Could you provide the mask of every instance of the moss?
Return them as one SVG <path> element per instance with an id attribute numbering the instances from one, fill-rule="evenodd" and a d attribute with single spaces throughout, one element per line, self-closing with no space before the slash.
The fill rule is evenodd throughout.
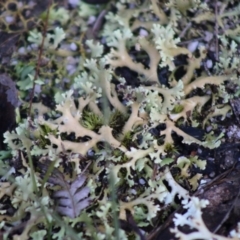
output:
<path id="1" fill-rule="evenodd" d="M 110 127 L 114 129 L 115 132 L 119 134 L 121 132 L 124 125 L 128 117 L 129 116 L 125 115 L 118 111 L 116 111 L 110 115 L 109 124 Z"/>
<path id="2" fill-rule="evenodd" d="M 103 124 L 103 118 L 98 115 L 94 113 L 89 110 L 84 110 L 82 114 L 82 116 L 80 122 L 82 125 L 84 127 L 90 130 L 98 131 Z"/>
<path id="3" fill-rule="evenodd" d="M 47 136 L 50 135 L 58 136 L 57 135 L 57 130 L 55 130 L 51 129 L 48 125 L 44 124 L 39 126 L 40 128 L 39 141 L 40 141 L 39 143 L 40 147 L 44 148 L 45 146 L 50 144 L 50 142 Z"/>
<path id="4" fill-rule="evenodd" d="M 128 148 L 133 145 L 133 140 L 134 132 L 127 132 L 124 136 L 121 142 L 122 145 Z"/>
<path id="5" fill-rule="evenodd" d="M 175 114 L 182 112 L 184 108 L 182 105 L 178 104 L 176 105 L 175 105 L 172 111 L 172 113 L 176 113 Z"/>

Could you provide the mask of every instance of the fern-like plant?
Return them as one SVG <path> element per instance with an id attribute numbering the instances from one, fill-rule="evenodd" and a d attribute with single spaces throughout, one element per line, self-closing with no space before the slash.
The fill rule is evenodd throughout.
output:
<path id="1" fill-rule="evenodd" d="M 82 174 L 81 174 L 70 184 L 66 181 L 63 178 L 62 180 L 57 182 L 62 186 L 61 190 L 55 192 L 53 196 L 56 200 L 57 204 L 58 204 L 56 210 L 62 215 L 63 215 L 67 216 L 71 218 L 75 218 L 79 216 L 82 210 L 88 206 L 90 201 L 90 198 L 88 197 L 90 190 L 87 186 L 84 186 L 85 180 L 86 182 L 86 177 Z"/>

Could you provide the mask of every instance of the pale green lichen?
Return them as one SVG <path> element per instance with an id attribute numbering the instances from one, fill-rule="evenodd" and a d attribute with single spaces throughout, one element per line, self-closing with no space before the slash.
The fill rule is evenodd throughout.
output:
<path id="1" fill-rule="evenodd" d="M 100 34 L 102 39 L 87 39 L 83 44 L 72 30 L 80 27 L 81 40 L 88 27 L 88 18 L 99 13 L 104 6 L 89 5 L 81 1 L 77 14 L 60 8 L 51 8 L 49 19 L 53 33 L 47 33 L 44 43 L 44 50 L 46 58 L 36 83 L 41 87 L 41 93 L 51 96 L 55 101 L 51 110 L 40 103 L 33 103 L 32 120 L 23 119 L 13 131 L 4 133 L 5 140 L 12 157 L 23 165 L 12 172 L 7 165 L 3 167 L 5 172 L 1 175 L 0 198 L 9 197 L 16 211 L 13 217 L 0 214 L 0 220 L 6 219 L 1 225 L 8 234 L 11 230 L 8 226 L 22 219 L 26 211 L 31 213 L 23 232 L 15 235 L 15 239 L 42 238 L 53 231 L 53 239 L 63 239 L 70 234 L 73 239 L 114 239 L 139 238 L 133 234 L 114 227 L 114 220 L 127 220 L 127 210 L 131 213 L 139 228 L 154 225 L 160 213 L 165 214 L 166 207 L 175 205 L 176 195 L 188 211 L 181 215 L 175 215 L 173 232 L 175 236 L 184 239 L 193 239 L 193 233 L 184 234 L 177 227 L 184 223 L 196 229 L 196 236 L 222 239 L 207 230 L 201 218 L 201 208 L 205 206 L 206 202 L 190 196 L 189 191 L 184 188 L 185 180 L 189 183 L 193 192 L 197 189 L 201 174 L 191 174 L 191 166 L 203 170 L 207 162 L 195 156 L 178 156 L 183 153 L 174 141 L 173 132 L 181 137 L 183 144 L 195 144 L 211 149 L 219 147 L 224 134 L 212 131 L 199 140 L 180 129 L 181 125 L 203 128 L 211 123 L 211 118 L 218 116 L 225 117 L 230 111 L 229 100 L 234 96 L 227 93 L 226 82 L 231 81 L 239 86 L 236 74 L 239 67 L 236 40 L 228 40 L 234 36 L 229 32 L 220 37 L 221 44 L 219 61 L 210 77 L 200 66 L 208 54 L 204 46 L 199 47 L 199 56 L 180 45 L 181 38 L 190 39 L 198 33 L 192 28 L 184 38 L 177 27 L 180 17 L 184 26 L 189 19 L 198 23 L 207 20 L 213 21 L 214 16 L 205 4 L 198 0 L 186 1 L 170 1 L 166 4 L 152 0 L 137 4 L 133 1 L 118 1 L 113 12 L 110 7 L 105 17 L 106 21 Z M 80 199 L 74 196 L 78 189 L 72 187 L 81 174 L 85 174 L 90 201 L 85 195 L 87 211 L 80 208 L 72 214 L 65 208 L 60 222 L 54 207 L 52 192 L 69 194 L 69 199 Z M 21 96 L 25 101 L 33 84 L 35 54 L 29 52 L 30 63 L 18 62 L 15 68 Z M 33 30 L 28 33 L 28 44 L 33 43 L 40 47 L 44 35 L 38 30 Z M 79 49 L 85 43 L 86 50 L 74 53 L 63 46 L 74 42 Z M 159 71 L 166 67 L 168 71 L 166 84 L 159 83 Z M 176 66 L 174 60 L 183 54 L 187 61 L 181 66 Z M 73 74 L 68 73 L 65 65 L 73 62 L 76 66 Z M 203 122 L 198 120 L 202 118 L 203 108 L 211 110 Z M 123 75 L 125 67 L 135 72 L 130 77 Z M 224 19 L 227 15 L 222 14 L 216 19 L 222 27 Z M 173 178 L 172 167 L 179 168 L 179 174 Z M 141 37 L 136 35 L 140 27 L 146 31 Z M 179 80 L 176 73 L 182 66 L 184 70 Z M 59 15 L 63 15 L 58 27 L 54 25 Z M 189 17 L 187 11 L 197 12 L 198 16 Z M 210 90 L 209 85 L 214 85 L 217 90 L 213 94 Z M 12 182 L 11 177 L 16 171 L 18 176 Z M 116 200 L 111 194 L 115 188 Z M 37 229 L 40 222 L 43 229 Z M 160 130 L 158 125 L 165 125 Z M 32 181 L 34 176 L 36 187 Z M 166 9 L 171 13 L 166 15 Z M 33 159 L 35 166 L 31 166 Z"/>

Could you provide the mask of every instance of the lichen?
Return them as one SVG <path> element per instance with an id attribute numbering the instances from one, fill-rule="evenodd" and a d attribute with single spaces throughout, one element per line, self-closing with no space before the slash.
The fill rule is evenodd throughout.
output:
<path id="1" fill-rule="evenodd" d="M 33 85 L 39 90 L 33 91 L 34 99 L 28 118 L 22 118 L 15 129 L 4 134 L 5 142 L 11 155 L 13 166 L 9 163 L 1 173 L 0 192 L 0 199 L 9 199 L 14 209 L 13 216 L 1 211 L 0 219 L 5 221 L 0 224 L 6 238 L 12 234 L 11 226 L 25 218 L 23 232 L 14 232 L 13 239 L 41 239 L 53 233 L 53 239 L 63 239 L 69 236 L 73 239 L 118 239 L 139 238 L 132 228 L 130 233 L 120 228 L 117 224 L 119 220 L 127 221 L 129 213 L 138 227 L 147 236 L 161 214 L 168 214 L 166 208 L 179 204 L 188 210 L 183 215 L 176 214 L 172 231 L 178 239 L 212 238 L 227 239 L 208 231 L 201 217 L 201 210 L 208 202 L 191 196 L 189 191 L 194 192 L 198 187 L 202 174 L 190 172 L 193 167 L 203 171 L 206 166 L 206 160 L 181 149 L 192 144 L 211 149 L 219 147 L 224 134 L 214 129 L 201 139 L 183 131 L 181 127 L 185 126 L 193 128 L 197 125 L 203 132 L 206 125 L 211 125 L 211 120 L 219 116 L 225 118 L 230 111 L 229 101 L 235 96 L 227 92 L 227 84 L 230 82 L 239 86 L 237 74 L 239 70 L 239 61 L 236 53 L 237 43 L 233 32 L 224 32 L 219 38 L 221 43 L 219 60 L 209 75 L 202 64 L 207 57 L 207 46 L 203 46 L 203 41 L 196 51 L 192 52 L 182 43 L 199 35 L 196 29 L 190 28 L 186 35 L 181 34 L 188 21 L 199 23 L 214 20 L 210 7 L 198 0 L 186 1 L 171 1 L 159 3 L 155 0 L 137 2 L 128 0 L 116 2 L 114 9 L 109 5 L 98 6 L 80 2 L 78 9 L 65 9 L 57 6 L 50 8 L 48 31 L 45 38 L 41 26 L 28 32 L 28 38 L 20 42 L 19 51 L 14 56 L 16 63 L 14 72 L 21 97 L 26 107 Z M 31 48 L 39 49 L 43 40 L 44 58 L 36 79 L 36 54 Z M 101 15 L 106 6 L 105 21 L 100 32 L 96 33 L 95 25 L 90 22 Z M 219 26 L 224 27 L 223 18 L 233 15 L 234 11 L 219 14 L 217 19 Z M 181 232 L 178 227 L 184 224 L 195 229 L 194 233 L 186 234 Z M 161 70 L 166 68 L 167 76 L 164 82 L 160 75 Z M 51 102 L 47 108 L 42 100 L 46 97 Z M 46 11 L 39 20 L 43 24 L 47 17 Z M 64 202 L 64 209 L 53 205 L 58 202 Z M 185 60 L 181 64 L 177 63 L 182 56 Z M 172 174 L 175 168 L 180 171 L 176 174 Z M 7 11 L 7 5 L 3 3 L 3 7 Z M 84 194 L 83 200 L 78 194 Z M 235 237 L 238 232 L 231 232 Z M 19 110 L 24 112 L 23 105 Z M 66 192 L 70 195 L 64 198 Z M 144 29 L 144 34 L 139 33 Z"/>

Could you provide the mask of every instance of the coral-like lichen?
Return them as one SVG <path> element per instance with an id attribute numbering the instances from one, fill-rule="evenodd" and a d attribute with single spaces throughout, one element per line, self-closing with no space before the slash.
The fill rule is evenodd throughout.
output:
<path id="1" fill-rule="evenodd" d="M 210 74 L 202 65 L 207 55 L 207 46 L 202 42 L 196 51 L 190 51 L 184 42 L 199 35 L 198 31 L 187 26 L 188 21 L 200 24 L 204 21 L 214 21 L 215 17 L 207 5 L 198 0 L 158 2 L 154 0 L 137 2 L 129 0 L 117 2 L 113 9 L 111 3 L 101 6 L 88 4 L 81 1 L 78 9 L 67 9 L 51 7 L 48 14 L 49 28 L 45 38 L 40 28 L 29 31 L 27 40 L 22 40 L 18 53 L 14 56 L 16 76 L 21 98 L 25 101 L 25 107 L 29 98 L 29 90 L 35 85 L 33 109 L 29 114 L 29 118 L 21 120 L 15 130 L 4 134 L 9 153 L 12 157 L 11 164 L 4 166 L 0 184 L 0 199 L 9 199 L 15 213 L 10 217 L 0 203 L 0 219 L 5 221 L 0 224 L 0 228 L 4 230 L 6 238 L 12 234 L 17 223 L 24 219 L 24 231 L 15 231 L 14 239 L 43 238 L 53 233 L 53 239 L 63 239 L 69 235 L 72 239 L 121 239 L 127 239 L 132 234 L 118 227 L 118 220 L 126 221 L 130 213 L 138 228 L 146 226 L 144 235 L 156 223 L 159 216 L 166 208 L 179 204 L 188 210 L 183 215 L 176 214 L 172 231 L 179 239 L 211 238 L 224 239 L 208 231 L 201 217 L 201 209 L 207 202 L 190 196 L 189 190 L 195 191 L 203 174 L 191 172 L 193 167 L 203 171 L 207 161 L 182 149 L 191 144 L 213 149 L 220 145 L 223 133 L 211 131 L 202 138 L 197 138 L 184 131 L 181 127 L 198 127 L 204 131 L 204 127 L 210 125 L 212 118 L 219 116 L 223 118 L 230 112 L 229 100 L 234 96 L 226 92 L 225 83 L 232 82 L 238 86 L 236 74 L 239 70 L 239 60 L 235 52 L 237 47 L 235 40 L 239 35 L 226 31 L 219 38 L 221 44 L 219 60 L 215 65 Z M 34 78 L 36 53 L 30 50 L 41 47 L 42 40 L 44 56 L 38 78 Z M 223 12 L 217 18 L 218 24 L 225 31 L 223 18 L 233 15 L 234 11 Z M 184 224 L 196 229 L 196 233 L 184 234 L 177 228 Z M 49 107 L 40 102 L 46 98 L 50 101 Z M 39 21 L 46 21 L 48 13 L 44 13 Z M 179 170 L 177 174 L 172 173 L 174 168 Z M 3 3 L 3 7 L 7 13 L 7 5 Z M 106 21 L 101 26 L 104 14 Z M 166 76 L 161 75 L 162 70 L 166 72 Z M 181 203 L 177 203 L 176 199 L 182 199 Z M 57 212 L 62 215 L 60 221 Z M 238 232 L 231 232 L 235 237 Z M 59 204 L 56 208 L 54 202 Z M 24 106 L 21 109 L 24 114 Z"/>

